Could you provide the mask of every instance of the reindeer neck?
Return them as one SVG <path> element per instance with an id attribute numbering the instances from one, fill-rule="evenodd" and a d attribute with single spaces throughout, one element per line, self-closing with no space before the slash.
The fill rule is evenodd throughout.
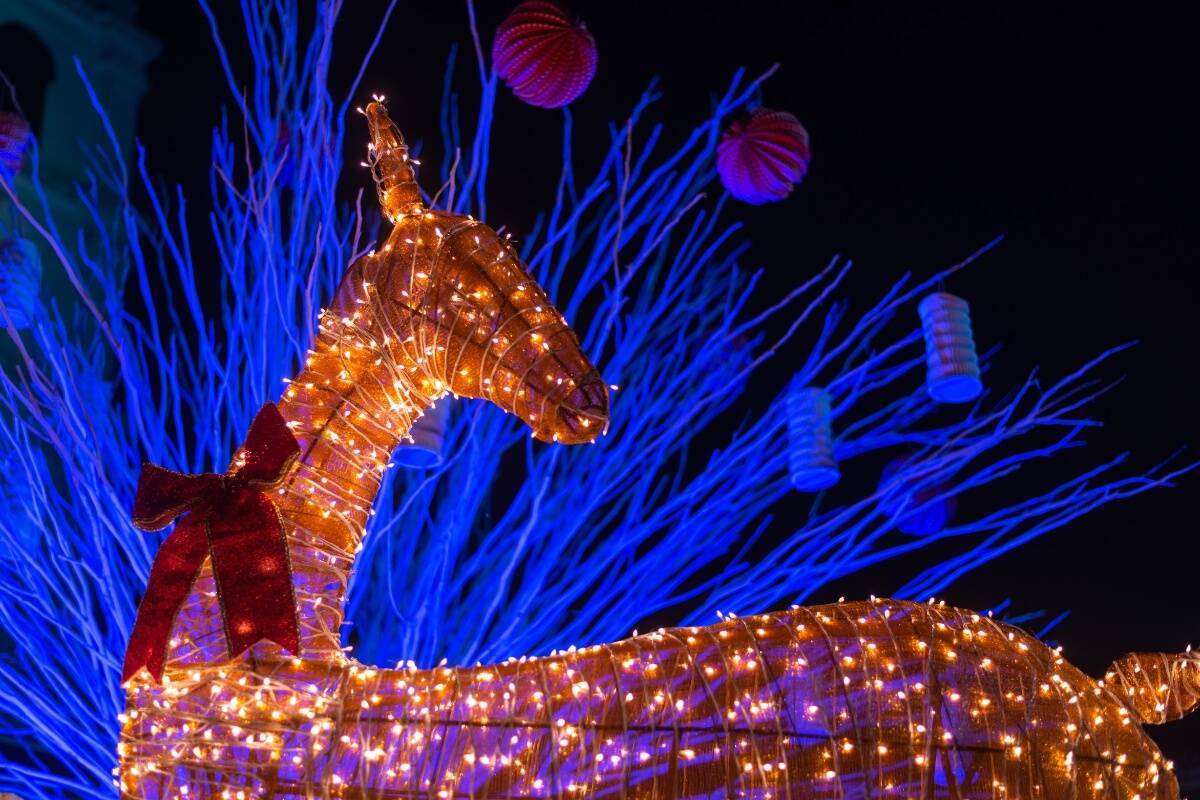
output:
<path id="1" fill-rule="evenodd" d="M 408 373 L 389 358 L 386 337 L 395 336 L 364 296 L 361 266 L 348 272 L 329 311 L 322 316 L 320 331 L 303 369 L 289 384 L 278 406 L 301 446 L 300 462 L 275 498 L 289 541 L 305 656 L 339 649 L 345 589 L 393 449 L 407 436 L 414 420 L 431 404 L 428 398 L 414 389 Z"/>
<path id="2" fill-rule="evenodd" d="M 351 267 L 321 320 L 318 334 L 303 369 L 290 382 L 277 406 L 301 446 L 300 459 L 273 496 L 288 542 L 300 628 L 302 657 L 332 659 L 340 657 L 345 590 L 392 451 L 408 434 L 415 419 L 430 405 L 431 381 L 418 375 L 426 391 L 417 390 L 411 370 L 396 362 L 401 332 L 394 328 L 402 321 L 387 319 L 388 308 L 372 301 L 369 287 L 379 264 L 364 258 Z M 222 662 L 229 658 L 212 568 L 206 563 L 176 619 L 168 655 L 169 665 L 188 668 Z"/>

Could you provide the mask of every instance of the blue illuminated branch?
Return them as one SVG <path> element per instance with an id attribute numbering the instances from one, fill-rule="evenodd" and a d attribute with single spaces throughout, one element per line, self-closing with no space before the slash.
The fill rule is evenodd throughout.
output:
<path id="1" fill-rule="evenodd" d="M 661 94 L 653 83 L 611 132 L 598 166 L 586 174 L 575 164 L 574 119 L 563 111 L 562 172 L 532 230 L 518 244 L 538 281 L 547 287 L 616 391 L 609 434 L 592 447 L 562 448 L 535 443 L 515 419 L 479 402 L 452 401 L 443 464 L 429 471 L 392 469 L 351 588 L 349 638 L 361 660 L 469 663 L 618 638 L 648 618 L 707 622 L 715 610 L 753 612 L 804 600 L 851 574 L 938 543 L 942 561 L 928 558 L 896 593 L 913 598 L 944 591 L 966 572 L 1103 504 L 1171 483 L 1184 469 L 1123 473 L 1124 456 L 1065 467 L 1060 456 L 1083 445 L 1094 423 L 1079 415 L 1103 387 L 1091 377 L 1108 353 L 1044 389 L 1032 378 L 1011 392 L 993 391 L 956 413 L 939 413 L 922 386 L 924 359 L 915 301 L 968 260 L 921 281 L 904 275 L 862 311 L 838 296 L 851 264 L 836 258 L 777 301 L 755 293 L 762 272 L 741 268 L 748 247 L 713 176 L 713 153 L 725 122 L 755 98 L 761 80 L 738 72 L 699 125 L 683 133 L 653 122 Z M 26 797 L 110 797 L 120 708 L 119 664 L 157 542 L 132 528 L 127 515 L 143 460 L 193 472 L 223 470 L 254 413 L 303 362 L 318 310 L 349 261 L 372 246 L 374 223 L 336 201 L 339 186 L 359 188 L 367 173 L 341 176 L 348 98 L 335 103 L 327 82 L 337 4 L 320 4 L 311 34 L 302 34 L 294 1 L 243 0 L 248 74 L 237 74 L 204 1 L 235 110 L 214 131 L 209 186 L 160 189 L 141 146 L 128 165 L 114 137 L 92 150 L 76 196 L 90 223 L 81 235 L 57 226 L 32 162 L 36 197 L 20 198 L 4 183 L 22 224 L 71 277 L 83 302 L 68 315 L 48 303 L 36 328 L 11 333 L 19 359 L 0 374 L 0 501 L 0 625 L 12 639 L 0 661 L 0 788 Z M 789 487 L 783 397 L 747 396 L 752 374 L 770 358 L 792 360 L 798 381 L 829 390 L 842 472 L 864 469 L 861 456 L 888 450 L 910 453 L 892 477 L 867 497 L 821 496 L 798 520 L 777 517 Z M 487 184 L 498 83 L 484 56 L 472 11 L 469 21 L 481 102 L 470 114 L 460 108 L 453 55 L 444 85 L 442 174 L 424 176 L 444 207 L 484 217 L 505 189 Z M 938 533 L 914 537 L 897 532 L 896 518 L 952 496 L 972 501 Z M 1045 478 L 1036 496 L 996 502 L 1007 480 L 1042 467 Z M 98 115 L 108 121 L 83 70 L 78 71 Z M 197 253 L 212 250 L 215 263 L 197 263 Z M 421 120 L 399 121 L 419 133 Z"/>

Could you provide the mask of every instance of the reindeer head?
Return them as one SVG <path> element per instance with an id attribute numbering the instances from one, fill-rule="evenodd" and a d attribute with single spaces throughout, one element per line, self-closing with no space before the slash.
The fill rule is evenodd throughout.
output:
<path id="1" fill-rule="evenodd" d="M 415 392 L 429 399 L 447 392 L 491 401 L 525 421 L 538 439 L 568 443 L 590 442 L 606 429 L 608 418 L 608 388 L 583 352 L 577 337 L 520 260 L 512 246 L 484 224 L 469 217 L 428 209 L 423 204 L 405 141 L 378 100 L 366 108 L 371 137 L 369 156 L 383 214 L 395 226 L 384 244 L 357 263 L 348 278 L 361 283 L 380 322 L 391 355 Z"/>

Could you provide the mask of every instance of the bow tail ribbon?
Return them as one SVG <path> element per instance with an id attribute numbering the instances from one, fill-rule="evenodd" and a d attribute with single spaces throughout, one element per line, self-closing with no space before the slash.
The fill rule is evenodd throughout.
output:
<path id="1" fill-rule="evenodd" d="M 179 610 L 187 598 L 198 576 L 205 557 L 208 553 L 208 542 L 203 522 L 189 516 L 177 525 L 174 531 L 161 545 L 153 563 L 146 591 L 138 608 L 135 624 L 127 647 L 122 674 L 122 682 L 126 681 L 144 666 L 157 679 L 161 678 L 164 669 L 169 635 Z"/>
<path id="2" fill-rule="evenodd" d="M 144 667 L 158 680 L 163 675 L 170 633 L 207 556 L 211 561 L 229 655 L 236 658 L 259 641 L 269 639 L 292 653 L 299 653 L 299 629 L 287 541 L 275 506 L 264 490 L 277 486 L 299 453 L 299 447 L 275 406 L 268 403 L 257 415 L 248 435 L 239 468 L 231 475 L 189 475 L 144 465 L 133 512 L 135 524 L 146 530 L 158 530 L 182 514 L 174 531 L 162 544 L 154 562 L 127 649 L 122 678 L 123 683 Z"/>
<path id="3" fill-rule="evenodd" d="M 231 513 L 210 517 L 208 523 L 208 541 L 230 656 L 236 657 L 261 640 L 269 639 L 295 655 L 299 653 L 299 636 L 291 568 L 286 539 L 274 505 L 264 493 L 252 490 L 242 490 L 230 501 Z"/>

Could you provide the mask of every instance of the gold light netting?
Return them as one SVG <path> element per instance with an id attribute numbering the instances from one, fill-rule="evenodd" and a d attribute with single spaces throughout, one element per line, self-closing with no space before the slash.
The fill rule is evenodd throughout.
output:
<path id="1" fill-rule="evenodd" d="M 227 650 L 211 572 L 206 566 L 175 622 L 162 683 L 141 672 L 128 683 L 116 779 L 124 797 L 151 800 L 170 798 L 763 798 L 1170 798 L 1178 794 L 1167 765 L 1139 724 L 1182 713 L 1200 694 L 1200 666 L 1194 655 L 1121 660 L 1104 689 L 1025 633 L 967 612 L 886 600 L 800 609 L 697 628 L 666 630 L 607 645 L 473 669 L 378 670 L 355 663 L 339 648 L 343 593 L 390 453 L 429 404 L 447 392 L 488 399 L 522 418 L 539 438 L 563 442 L 591 441 L 607 423 L 607 391 L 573 334 L 506 242 L 477 220 L 423 208 L 401 136 L 378 103 L 366 109 L 373 137 L 371 157 L 384 213 L 394 226 L 386 242 L 352 266 L 326 312 L 304 370 L 291 381 L 278 405 L 303 449 L 298 464 L 274 496 L 288 541 L 301 629 L 301 653 L 295 659 L 267 641 L 232 659 Z"/>
<path id="2" fill-rule="evenodd" d="M 135 685 L 123 737 L 123 790 L 131 797 L 190 797 L 497 798 L 529 797 L 730 798 L 1168 798 L 1178 796 L 1175 782 L 1158 750 L 1141 729 L 1138 713 L 1025 632 L 958 609 L 881 600 L 816 607 L 732 620 L 706 627 L 671 629 L 550 657 L 522 659 L 474 669 L 382 670 L 328 660 L 269 660 L 229 665 L 218 681 L 211 670 L 173 672 L 166 686 Z M 1149 688 L 1165 704 L 1200 688 L 1200 658 L 1183 655 L 1168 661 L 1173 682 Z"/>

